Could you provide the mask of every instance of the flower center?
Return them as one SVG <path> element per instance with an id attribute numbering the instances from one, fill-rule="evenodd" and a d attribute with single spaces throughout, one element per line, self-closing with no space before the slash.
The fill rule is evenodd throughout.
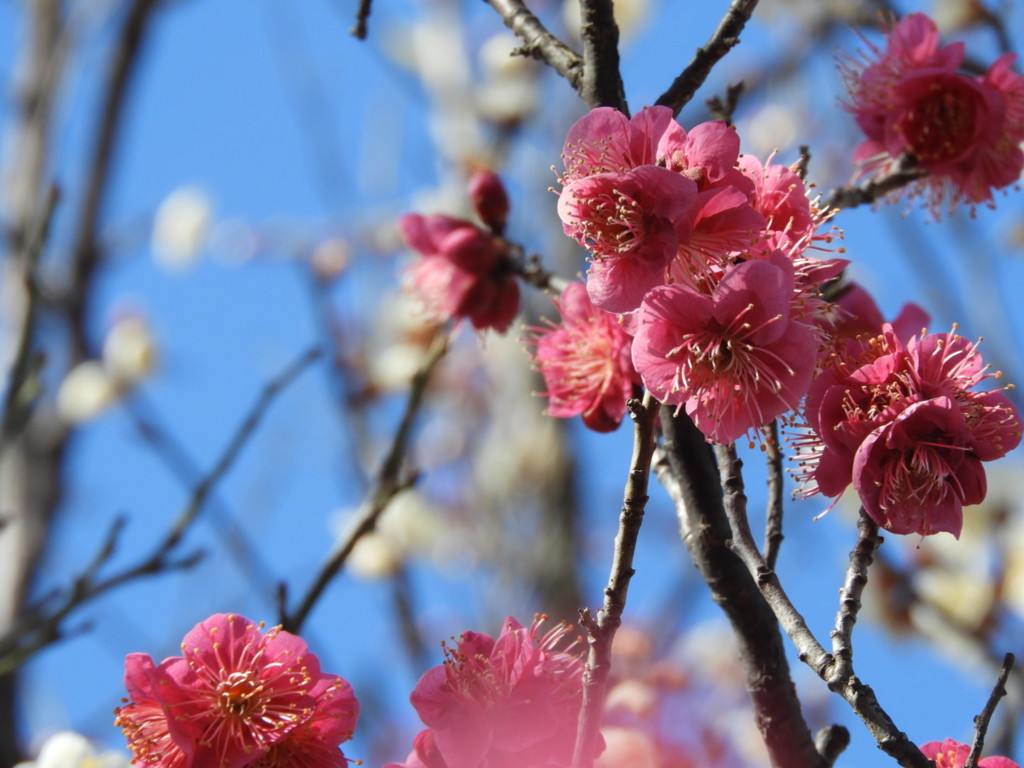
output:
<path id="1" fill-rule="evenodd" d="M 231 673 L 225 680 L 220 682 L 217 688 L 217 707 L 224 715 L 231 715 L 243 719 L 248 719 L 263 709 L 261 698 L 264 687 L 261 682 L 255 678 L 251 671 Z"/>
<path id="2" fill-rule="evenodd" d="M 970 150 L 976 132 L 977 120 L 981 111 L 977 92 L 960 78 L 957 82 L 944 80 L 930 83 L 926 93 L 916 100 L 912 108 L 895 126 L 906 142 L 909 152 L 918 160 L 924 162 L 944 162 L 953 160 Z"/>

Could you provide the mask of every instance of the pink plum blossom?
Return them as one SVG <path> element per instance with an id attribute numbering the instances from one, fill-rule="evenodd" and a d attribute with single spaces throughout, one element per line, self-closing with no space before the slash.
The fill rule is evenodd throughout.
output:
<path id="1" fill-rule="evenodd" d="M 473 172 L 467 184 L 467 190 L 474 210 L 482 222 L 496 234 L 501 234 L 504 230 L 510 210 L 510 202 L 503 183 L 498 175 L 489 169 L 481 168 Z"/>
<path id="2" fill-rule="evenodd" d="M 455 648 L 445 647 L 446 661 L 423 674 L 410 698 L 427 729 L 419 734 L 403 768 L 567 768 L 571 763 L 582 696 L 582 658 L 571 647 L 558 649 L 571 628 L 564 624 L 541 635 L 538 630 L 544 618 L 539 616 L 528 629 L 509 616 L 496 639 L 473 631 L 462 634 Z"/>
<path id="3" fill-rule="evenodd" d="M 964 505 L 981 503 L 985 494 L 985 474 L 981 462 L 998 459 L 1021 442 L 1021 419 L 1011 401 L 1001 391 L 976 391 L 975 386 L 996 375 L 987 371 L 976 345 L 955 334 L 920 334 L 903 341 L 888 323 L 879 336 L 840 340 L 806 397 L 803 414 L 810 431 L 798 460 L 816 485 L 807 492 L 837 496 L 852 482 L 866 511 L 880 526 L 898 533 L 916 532 L 925 535 L 944 530 L 959 536 Z"/>
<path id="4" fill-rule="evenodd" d="M 791 321 L 789 304 L 792 290 L 792 272 L 783 256 L 776 264 L 758 260 L 745 262 L 730 268 L 710 296 L 683 285 L 662 286 L 650 292 L 640 310 L 639 327 L 633 345 L 633 362 L 648 389 L 664 403 L 681 405 L 711 442 L 728 443 L 795 407 L 807 391 L 813 373 L 817 344 L 814 333 L 805 325 Z"/>
<path id="5" fill-rule="evenodd" d="M 623 173 L 641 166 L 657 164 L 659 144 L 666 131 L 681 129 L 675 121 L 671 110 L 667 107 L 656 106 L 645 109 L 630 119 L 621 112 L 609 107 L 600 107 L 592 110 L 573 125 L 568 132 L 562 155 L 565 171 L 561 181 L 566 185 L 578 179 L 604 173 Z"/>
<path id="6" fill-rule="evenodd" d="M 943 741 L 928 742 L 920 747 L 920 751 L 930 760 L 934 761 L 937 768 L 963 768 L 971 749 L 970 745 L 957 742 L 948 738 Z M 978 761 L 979 768 L 1019 768 L 1018 764 L 1005 757 L 991 756 Z"/>
<path id="7" fill-rule="evenodd" d="M 242 616 L 218 613 L 195 627 L 184 637 L 181 657 L 171 657 L 157 666 L 144 654 L 130 654 L 126 661 L 126 684 L 130 698 L 115 714 L 138 764 L 172 768 L 296 768 L 301 765 L 322 768 L 340 768 L 347 763 L 337 746 L 352 736 L 359 708 L 348 684 L 339 677 L 321 673 L 319 663 L 301 639 L 276 627 L 265 632 Z"/>
<path id="8" fill-rule="evenodd" d="M 630 351 L 631 340 L 615 316 L 594 307 L 583 284 L 571 283 L 555 301 L 563 321 L 548 328 L 536 328 L 534 360 L 546 383 L 549 400 L 548 413 L 559 418 L 581 415 L 585 424 L 599 433 L 617 429 L 625 414 L 627 400 L 635 395 L 641 381 L 633 366 Z"/>
<path id="9" fill-rule="evenodd" d="M 594 305 L 606 310 L 620 313 L 635 310 L 648 290 L 664 283 L 665 269 L 688 234 L 688 214 L 696 192 L 694 183 L 677 174 L 649 164 L 624 173 L 601 173 L 576 180 L 563 189 L 559 198 L 558 211 L 565 232 L 590 250 L 593 260 L 587 284 Z"/>
<path id="10" fill-rule="evenodd" d="M 982 77 L 959 72 L 965 54 L 962 42 L 940 47 L 937 27 L 927 16 L 916 12 L 899 21 L 891 30 L 885 52 L 872 45 L 866 66 L 848 63 L 845 74 L 850 95 L 849 108 L 867 138 L 855 151 L 854 159 L 866 173 L 883 175 L 892 169 L 901 155 L 909 155 L 915 165 L 929 174 L 916 184 L 936 214 L 944 198 L 954 205 L 961 200 L 971 205 L 991 201 L 992 191 L 1015 183 L 1024 167 L 1024 155 L 1019 146 L 1024 137 L 1024 78 L 1012 72 L 1013 54 L 1002 55 Z"/>
<path id="11" fill-rule="evenodd" d="M 398 226 L 408 246 L 421 255 L 405 272 L 405 284 L 409 291 L 418 297 L 431 315 L 442 321 L 454 318 L 468 318 L 477 330 L 493 328 L 499 332 L 506 332 L 519 310 L 519 288 L 511 268 L 511 262 L 502 241 L 467 221 L 443 215 L 424 216 L 417 214 L 407 214 L 400 219 Z"/>

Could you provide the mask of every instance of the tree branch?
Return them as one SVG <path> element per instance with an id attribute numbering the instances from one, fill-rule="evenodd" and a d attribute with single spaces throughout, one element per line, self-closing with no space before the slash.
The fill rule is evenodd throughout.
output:
<path id="1" fill-rule="evenodd" d="M 784 509 L 783 497 L 784 487 L 783 456 L 780 449 L 778 423 L 775 419 L 763 429 L 766 460 L 768 472 L 767 488 L 768 496 L 764 550 L 764 557 L 767 567 L 774 571 L 781 544 L 784 538 L 782 528 Z"/>
<path id="2" fill-rule="evenodd" d="M 895 724 L 879 703 L 872 689 L 857 678 L 851 664 L 838 661 L 818 643 L 772 571 L 767 566 L 756 549 L 744 511 L 745 500 L 740 472 L 741 464 L 733 446 L 717 446 L 716 451 L 721 467 L 722 486 L 725 491 L 725 509 L 733 532 L 732 548 L 740 557 L 773 612 L 798 650 L 799 658 L 814 670 L 830 689 L 843 697 L 865 724 L 880 748 L 906 768 L 933 768 L 917 747 Z M 858 598 L 863 585 L 853 577 L 848 577 L 850 592 L 844 591 L 844 597 Z M 851 556 L 851 569 L 865 568 L 863 554 L 858 548 Z M 840 609 L 845 628 L 854 614 L 848 606 Z"/>
<path id="3" fill-rule="evenodd" d="M 618 29 L 614 16 L 612 0 L 579 0 L 581 23 L 580 36 L 583 43 L 583 61 L 584 69 L 581 96 L 590 109 L 602 106 L 609 106 L 629 115 L 619 68 Z"/>
<path id="4" fill-rule="evenodd" d="M 660 460 L 655 466 L 676 503 L 684 541 L 713 596 L 733 626 L 758 728 L 765 743 L 771 763 L 776 768 L 824 768 L 824 762 L 818 753 L 801 711 L 775 616 L 741 561 L 728 545 L 732 536 L 723 505 L 723 498 L 713 454 L 703 436 L 685 415 L 676 416 L 674 408 L 665 405 L 660 412 L 665 438 L 663 449 L 668 462 Z"/>
<path id="5" fill-rule="evenodd" d="M 88 354 L 89 344 L 86 334 L 86 322 L 91 294 L 91 276 L 99 262 L 100 254 L 97 239 L 101 209 L 111 178 L 110 168 L 120 131 L 125 100 L 152 13 L 158 5 L 158 0 L 132 0 L 110 66 L 84 192 L 82 207 L 79 214 L 72 254 L 71 276 L 67 305 L 72 342 L 72 360 L 79 360 Z"/>
<path id="6" fill-rule="evenodd" d="M 740 42 L 740 34 L 756 8 L 757 0 L 733 0 L 715 32 L 705 45 L 698 49 L 693 59 L 665 92 L 658 99 L 656 104 L 670 107 L 677 116 L 684 106 L 690 101 L 709 75 L 713 67 L 736 45 Z"/>
<path id="7" fill-rule="evenodd" d="M 615 543 L 612 566 L 608 584 L 604 591 L 604 601 L 595 621 L 586 607 L 580 611 L 582 625 L 588 630 L 589 651 L 583 677 L 583 694 L 573 761 L 573 768 L 588 768 L 593 764 L 610 669 L 613 639 L 621 623 L 630 581 L 634 574 L 633 557 L 648 498 L 647 492 L 654 449 L 654 426 L 658 412 L 658 404 L 648 391 L 642 401 L 630 400 L 628 404 L 630 415 L 634 422 L 634 436 L 633 451 Z"/>
<path id="8" fill-rule="evenodd" d="M 442 333 L 435 338 L 433 347 L 413 378 L 406 406 L 390 448 L 378 473 L 375 486 L 366 500 L 349 534 L 337 544 L 333 553 L 321 569 L 296 610 L 292 613 L 287 610 L 287 595 L 283 585 L 278 592 L 280 622 L 287 631 L 298 634 L 303 624 L 329 584 L 341 570 L 359 539 L 373 531 L 380 516 L 394 497 L 414 484 L 417 478 L 415 473 L 402 474 L 402 466 L 407 452 L 413 426 L 422 404 L 431 372 L 447 351 L 447 337 Z"/>
<path id="9" fill-rule="evenodd" d="M 522 0 L 486 0 L 500 15 L 505 24 L 525 43 L 521 51 L 546 63 L 567 80 L 577 93 L 583 96 L 584 63 L 582 58 L 567 45 L 547 30 L 543 24 L 526 6 Z"/>
<path id="10" fill-rule="evenodd" d="M 315 349 L 307 352 L 267 384 L 212 469 L 196 486 L 188 502 L 164 538 L 149 555 L 138 562 L 104 579 L 97 578 L 102 567 L 107 564 L 115 552 L 118 539 L 126 522 L 122 519 L 116 519 L 92 562 L 63 593 L 51 593 L 24 610 L 13 628 L 0 638 L 0 677 L 12 671 L 34 653 L 64 635 L 63 622 L 74 610 L 98 596 L 122 584 L 144 576 L 190 567 L 198 561 L 201 553 L 196 552 L 180 558 L 171 557 L 184 534 L 200 512 L 207 497 L 231 467 L 242 449 L 247 443 L 275 397 L 321 354 Z"/>
<path id="11" fill-rule="evenodd" d="M 970 752 L 964 764 L 964 768 L 978 768 L 978 762 L 980 758 L 989 724 L 1000 699 L 1007 694 L 1005 686 L 1014 665 L 1015 659 L 1014 654 L 1006 653 L 1004 657 L 996 683 L 985 706 L 980 714 L 975 717 L 975 733 Z"/>
<path id="12" fill-rule="evenodd" d="M 858 521 L 859 540 L 849 555 L 849 564 L 843 586 L 840 593 L 840 607 L 837 613 L 834 629 L 831 633 L 832 641 L 832 652 L 835 663 L 834 675 L 840 679 L 850 679 L 853 675 L 852 631 L 861 605 L 861 597 L 868 580 L 868 569 L 872 562 L 874 553 L 882 540 L 878 535 L 878 525 L 861 509 Z"/>
<path id="13" fill-rule="evenodd" d="M 892 169 L 886 174 L 871 180 L 859 186 L 849 185 L 835 188 L 823 197 L 822 204 L 824 210 L 839 209 L 847 209 L 872 203 L 901 188 L 927 175 L 924 169 L 914 167 L 912 158 L 908 155 L 902 155 L 896 162 Z"/>

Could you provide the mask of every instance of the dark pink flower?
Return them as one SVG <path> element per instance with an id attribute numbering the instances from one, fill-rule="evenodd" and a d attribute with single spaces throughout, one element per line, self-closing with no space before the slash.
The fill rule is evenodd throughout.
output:
<path id="1" fill-rule="evenodd" d="M 981 462 L 999 459 L 1021 442 L 1021 419 L 1011 401 L 1000 391 L 974 391 L 974 386 L 996 375 L 988 372 L 974 343 L 954 334 L 919 334 L 903 342 L 890 324 L 884 324 L 881 336 L 839 339 L 823 371 L 811 386 L 802 413 L 811 433 L 799 442 L 805 478 L 817 484 L 806 492 L 837 496 L 852 482 L 866 510 L 882 527 L 901 533 L 915 531 L 925 535 L 944 530 L 959 535 L 963 505 L 980 503 L 985 493 L 985 475 Z"/>
<path id="2" fill-rule="evenodd" d="M 780 263 L 752 260 L 730 268 L 710 296 L 681 285 L 664 286 L 649 293 L 641 308 L 633 350 L 633 362 L 648 389 L 664 403 L 684 406 L 699 429 L 713 442 L 728 443 L 796 407 L 810 385 L 817 346 L 814 333 L 801 323 L 790 321 L 792 271 L 787 272 L 788 262 L 780 256 Z"/>
<path id="3" fill-rule="evenodd" d="M 303 764 L 320 768 L 339 768 L 346 763 L 337 746 L 352 735 L 359 707 L 347 683 L 339 677 L 320 673 L 319 662 L 300 638 L 275 628 L 265 632 L 242 616 L 218 613 L 195 627 L 183 638 L 182 657 L 171 657 L 157 666 L 144 654 L 131 654 L 126 661 L 126 683 L 131 699 L 116 713 L 138 763 L 166 768 L 234 768 L 294 768 Z"/>
<path id="4" fill-rule="evenodd" d="M 489 169 L 477 169 L 471 176 L 468 182 L 468 191 L 470 200 L 476 213 L 484 224 L 497 234 L 501 234 L 504 230 L 510 210 L 510 202 L 503 183 L 498 175 Z"/>
<path id="5" fill-rule="evenodd" d="M 591 252 L 593 259 L 587 283 L 591 298 L 595 305 L 605 310 L 620 313 L 635 310 L 648 290 L 664 283 L 665 268 L 688 233 L 688 214 L 695 195 L 695 184 L 677 174 L 653 165 L 647 165 L 622 173 L 602 173 L 575 180 L 562 189 L 558 203 L 558 211 L 565 232 Z"/>
<path id="6" fill-rule="evenodd" d="M 936 768 L 963 768 L 971 749 L 970 745 L 959 743 L 949 738 L 941 742 L 937 741 L 926 743 L 920 747 L 920 751 L 929 759 L 936 763 Z M 1018 764 L 1005 757 L 991 756 L 978 761 L 979 768 L 1019 768 Z"/>
<path id="7" fill-rule="evenodd" d="M 951 205 L 963 200 L 971 205 L 991 201 L 992 191 L 1016 182 L 1024 165 L 1024 155 L 1019 146 L 1024 137 L 1024 79 L 1011 71 L 1013 54 L 1004 55 L 981 78 L 959 72 L 965 50 L 960 42 L 941 48 L 935 23 L 922 14 L 912 14 L 894 25 L 885 52 L 872 46 L 869 66 L 848 65 L 845 72 L 850 96 L 849 108 L 867 138 L 856 150 L 854 159 L 866 173 L 885 174 L 904 153 L 929 174 L 915 185 L 936 213 L 947 197 Z"/>
<path id="8" fill-rule="evenodd" d="M 115 711 L 114 725 L 122 729 L 132 753 L 134 763 L 155 768 L 185 768 L 189 763 L 190 757 L 171 736 L 168 721 L 168 708 L 186 698 L 173 686 L 157 695 L 156 672 L 152 659 L 146 654 L 134 653 L 126 656 L 125 669 L 125 681 L 128 697 Z M 174 660 L 169 658 L 161 666 L 165 666 Z"/>
<path id="9" fill-rule="evenodd" d="M 882 527 L 895 533 L 918 533 L 925 536 L 946 530 L 958 538 L 962 525 L 962 506 L 983 502 L 986 491 L 985 473 L 980 461 L 970 449 L 971 435 L 960 409 L 946 396 L 910 404 L 893 419 L 869 433 L 856 451 L 853 468 L 853 484 L 860 497 L 865 512 Z"/>
<path id="10" fill-rule="evenodd" d="M 570 765 L 575 742 L 579 709 L 582 699 L 582 658 L 571 648 L 557 648 L 571 629 L 565 624 L 539 636 L 540 617 L 527 629 L 509 616 L 497 639 L 469 631 L 460 637 L 456 648 L 445 647 L 446 662 L 425 672 L 409 699 L 428 728 L 417 737 L 414 750 L 405 763 L 408 768 L 565 768 Z"/>
<path id="11" fill-rule="evenodd" d="M 656 164 L 658 144 L 667 130 L 680 129 L 668 107 L 655 106 L 643 110 L 631 119 L 620 112 L 609 107 L 600 107 L 592 110 L 570 127 L 562 154 L 566 171 L 561 180 L 564 185 L 588 176 L 606 173 L 623 173 L 640 166 Z"/>
<path id="12" fill-rule="evenodd" d="M 611 431 L 618 427 L 625 415 L 627 399 L 633 397 L 641 379 L 633 367 L 630 351 L 631 340 L 615 316 L 593 306 L 584 285 L 572 282 L 554 303 L 563 317 L 560 324 L 550 324 L 550 328 L 536 328 L 534 360 L 546 383 L 549 400 L 548 413 L 553 416 L 566 418 L 581 415 L 586 426 L 599 432 Z"/>
<path id="13" fill-rule="evenodd" d="M 408 214 L 399 219 L 399 228 L 408 246 L 422 256 L 406 270 L 405 283 L 410 291 L 420 298 L 428 311 L 438 319 L 468 318 L 476 329 L 493 328 L 499 332 L 507 330 L 519 310 L 519 290 L 507 252 L 500 241 L 469 222 L 444 215 L 422 216 L 418 214 Z"/>

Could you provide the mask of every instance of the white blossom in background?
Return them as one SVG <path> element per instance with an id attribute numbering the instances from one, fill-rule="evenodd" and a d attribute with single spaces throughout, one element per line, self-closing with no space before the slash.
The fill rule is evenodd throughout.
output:
<path id="1" fill-rule="evenodd" d="M 538 100 L 537 75 L 537 63 L 523 56 L 510 54 L 523 44 L 512 34 L 500 33 L 489 38 L 481 47 L 478 58 L 482 79 L 476 89 L 477 107 L 483 117 L 496 123 L 509 124 L 518 123 L 536 111 Z"/>
<path id="2" fill-rule="evenodd" d="M 982 22 L 985 18 L 985 9 L 978 0 L 934 0 L 930 15 L 943 35 L 950 35 Z"/>
<path id="3" fill-rule="evenodd" d="M 441 559 L 446 526 L 428 501 L 420 493 L 409 489 L 396 496 L 378 519 L 376 529 L 358 540 L 348 559 L 348 566 L 354 575 L 367 579 L 383 578 L 392 575 L 407 558 L 419 556 Z M 341 540 L 348 536 L 361 510 L 345 509 L 334 515 L 330 525 L 337 539 Z"/>
<path id="4" fill-rule="evenodd" d="M 157 263 L 172 271 L 182 271 L 194 262 L 205 245 L 213 217 L 212 203 L 208 195 L 198 187 L 186 186 L 175 190 L 161 203 L 154 217 L 152 236 L 152 250 Z"/>
<path id="5" fill-rule="evenodd" d="M 71 731 L 63 731 L 50 736 L 42 747 L 36 760 L 19 763 L 14 768 L 129 768 L 128 753 L 109 751 L 97 754 L 88 740 L 79 734 Z"/>
<path id="6" fill-rule="evenodd" d="M 351 246 L 347 241 L 339 237 L 332 237 L 324 240 L 317 244 L 310 256 L 310 266 L 317 279 L 324 283 L 331 283 L 340 277 L 346 270 L 352 260 Z"/>
<path id="7" fill-rule="evenodd" d="M 70 370 L 61 384 L 57 394 L 56 403 L 57 412 L 62 421 L 68 424 L 76 424 L 93 419 L 105 410 L 117 399 L 118 391 L 116 384 L 101 361 L 89 360 L 80 363 Z"/>
<path id="8" fill-rule="evenodd" d="M 155 369 L 158 357 L 157 346 L 146 320 L 140 314 L 130 313 L 118 318 L 109 329 L 103 343 L 102 358 L 103 364 L 110 377 L 120 385 L 132 385 L 151 375 Z"/>
<path id="9" fill-rule="evenodd" d="M 780 103 L 769 103 L 744 120 L 740 121 L 739 132 L 743 137 L 744 153 L 749 154 L 763 161 L 774 151 L 784 151 L 797 143 L 799 132 L 807 128 L 807 119 L 799 114 L 797 110 Z"/>

